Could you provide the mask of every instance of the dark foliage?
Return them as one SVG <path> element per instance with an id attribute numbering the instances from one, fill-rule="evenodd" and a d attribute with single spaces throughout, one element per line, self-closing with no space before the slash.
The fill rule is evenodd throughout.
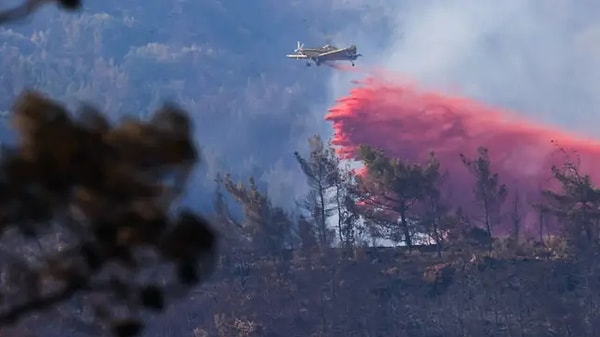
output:
<path id="1" fill-rule="evenodd" d="M 186 113 L 174 105 L 166 105 L 155 113 L 148 122 L 129 119 L 118 125 L 111 125 L 102 113 L 89 106 L 83 107 L 75 119 L 61 104 L 33 91 L 25 91 L 13 105 L 12 122 L 19 135 L 17 146 L 4 148 L 0 160 L 0 234 L 4 241 L 0 258 L 2 284 L 0 314 L 0 327 L 12 325 L 41 311 L 48 311 L 70 302 L 77 297 L 86 299 L 95 315 L 95 320 L 103 326 L 108 325 L 116 336 L 128 337 L 138 335 L 144 327 L 141 317 L 141 309 L 164 310 L 166 299 L 179 297 L 211 272 L 215 258 L 215 235 L 206 220 L 184 209 L 173 215 L 173 205 L 182 192 L 189 174 L 199 157 L 192 140 L 192 128 Z M 81 7 L 80 0 L 26 0 L 17 7 L 0 12 L 0 25 L 22 19 L 33 13 L 43 5 L 54 2 L 66 10 L 75 10 Z M 164 277 L 158 285 L 152 278 L 152 272 L 158 270 Z M 175 270 L 169 278 L 169 267 Z"/>
<path id="2" fill-rule="evenodd" d="M 6 10 L 0 12 L 0 24 L 4 24 L 15 21 L 23 19 L 35 12 L 39 8 L 44 5 L 50 3 L 56 3 L 65 9 L 70 11 L 78 9 L 81 7 L 81 0 L 24 0 L 21 4 L 13 8 Z"/>
<path id="3" fill-rule="evenodd" d="M 13 107 L 12 122 L 20 134 L 17 147 L 5 149 L 0 162 L 0 227 L 3 238 L 20 244 L 7 245 L 0 258 L 7 267 L 4 271 L 7 278 L 18 277 L 18 282 L 3 284 L 6 305 L 0 313 L 0 325 L 14 323 L 24 316 L 59 305 L 75 296 L 93 296 L 97 300 L 93 309 L 102 323 L 119 322 L 114 328 L 120 336 L 129 336 L 141 330 L 141 322 L 129 321 L 123 323 L 111 312 L 124 306 L 133 320 L 143 308 L 163 310 L 165 298 L 174 297 L 203 279 L 211 269 L 215 251 L 215 236 L 206 220 L 184 209 L 175 216 L 168 215 L 186 183 L 187 176 L 198 158 L 191 137 L 191 127 L 185 113 L 174 106 L 168 105 L 157 111 L 148 122 L 128 120 L 119 125 L 111 126 L 99 112 L 87 107 L 75 119 L 58 103 L 30 91 L 20 96 Z M 165 277 L 160 285 L 150 283 L 149 271 L 158 269 L 167 277 L 169 264 L 176 268 L 172 278 Z M 30 255 L 24 251 L 29 245 L 35 248 Z"/>
<path id="4" fill-rule="evenodd" d="M 489 237 L 491 237 L 495 223 L 499 222 L 501 207 L 507 196 L 507 189 L 505 185 L 500 183 L 500 179 L 498 174 L 493 172 L 491 166 L 488 154 L 488 149 L 481 147 L 478 150 L 478 157 L 475 159 L 469 159 L 464 154 L 460 154 L 460 158 L 465 165 L 475 177 L 475 184 L 473 189 L 476 202 L 480 207 L 482 213 L 477 216 L 481 219 L 481 222 L 487 231 Z"/>

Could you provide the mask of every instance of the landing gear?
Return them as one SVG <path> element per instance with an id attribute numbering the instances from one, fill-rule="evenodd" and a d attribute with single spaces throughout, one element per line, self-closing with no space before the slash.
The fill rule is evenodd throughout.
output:
<path id="1" fill-rule="evenodd" d="M 320 66 L 321 62 L 318 60 L 316 61 L 315 62 L 316 66 Z"/>
<path id="2" fill-rule="evenodd" d="M 351 64 L 354 68 L 355 64 L 355 63 L 351 61 Z"/>
<path id="3" fill-rule="evenodd" d="M 310 67 L 311 65 L 310 61 L 309 63 L 308 61 L 306 64 L 306 67 Z"/>

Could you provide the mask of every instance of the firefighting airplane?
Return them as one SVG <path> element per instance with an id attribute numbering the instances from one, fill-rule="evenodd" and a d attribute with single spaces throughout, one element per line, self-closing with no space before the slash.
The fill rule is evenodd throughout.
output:
<path id="1" fill-rule="evenodd" d="M 304 44 L 299 41 L 297 43 L 297 48 L 293 51 L 296 53 L 287 55 L 288 58 L 300 60 L 306 60 L 306 67 L 312 66 L 310 61 L 313 61 L 318 67 L 322 62 L 335 61 L 342 61 L 346 60 L 351 62 L 352 66 L 356 66 L 354 62 L 362 54 L 357 54 L 357 48 L 354 44 L 346 48 L 338 48 L 328 44 L 318 48 L 304 48 Z"/>

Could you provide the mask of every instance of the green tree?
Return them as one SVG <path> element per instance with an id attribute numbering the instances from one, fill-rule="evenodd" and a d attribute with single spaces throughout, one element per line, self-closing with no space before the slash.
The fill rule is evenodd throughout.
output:
<path id="1" fill-rule="evenodd" d="M 360 239 L 364 236 L 365 227 L 359 224 L 360 216 L 359 208 L 356 203 L 356 196 L 355 175 L 351 168 L 338 166 L 338 170 L 335 181 L 335 204 L 338 216 L 338 235 L 341 244 L 348 248 L 355 246 Z"/>
<path id="2" fill-rule="evenodd" d="M 294 154 L 301 168 L 307 179 L 310 190 L 303 204 L 304 208 L 310 212 L 315 228 L 316 235 L 320 245 L 323 247 L 329 246 L 331 239 L 331 231 L 328 227 L 328 219 L 334 214 L 335 208 L 332 204 L 332 190 L 337 186 L 338 174 L 338 160 L 332 148 L 325 145 L 320 136 L 316 135 L 308 139 L 309 149 L 309 154 L 307 158 L 303 158 L 297 151 Z"/>
<path id="3" fill-rule="evenodd" d="M 548 189 L 542 192 L 544 198 L 543 203 L 537 205 L 541 210 L 556 217 L 562 226 L 563 232 L 566 236 L 572 247 L 576 247 L 580 249 L 587 247 L 597 247 L 600 243 L 600 190 L 593 186 L 589 175 L 584 175 L 579 172 L 577 164 L 569 161 L 562 166 L 552 166 L 553 177 L 560 185 L 559 191 L 555 191 Z"/>
<path id="4" fill-rule="evenodd" d="M 433 154 L 425 165 L 408 163 L 399 159 L 391 159 L 385 156 L 382 150 L 375 149 L 369 146 L 361 146 L 359 152 L 359 158 L 365 166 L 365 174 L 356 176 L 360 196 L 358 201 L 366 206 L 363 216 L 370 218 L 379 223 L 387 224 L 386 229 L 391 230 L 389 238 L 398 241 L 397 234 L 401 235 L 403 240 L 410 250 L 413 246 L 413 236 L 416 230 L 415 225 L 418 218 L 415 214 L 411 214 L 415 205 L 422 200 L 431 184 L 430 178 L 436 176 L 433 172 L 438 169 L 439 165 Z M 398 234 L 398 222 L 400 231 Z"/>
<path id="5" fill-rule="evenodd" d="M 236 225 L 242 229 L 244 234 L 252 243 L 253 248 L 264 253 L 278 254 L 287 248 L 291 248 L 295 242 L 294 224 L 287 212 L 280 207 L 273 206 L 266 193 L 260 192 L 252 176 L 247 185 L 241 183 L 237 184 L 232 181 L 229 174 L 218 178 L 225 188 L 238 202 L 243 207 L 244 217 L 244 223 Z"/>
<path id="6" fill-rule="evenodd" d="M 213 222 L 220 235 L 221 240 L 221 252 L 226 255 L 232 253 L 233 249 L 243 246 L 244 241 L 243 229 L 239 223 L 234 220 L 230 212 L 229 208 L 222 191 L 222 184 L 221 184 L 218 176 L 214 193 L 213 210 Z"/>
<path id="7" fill-rule="evenodd" d="M 298 233 L 300 241 L 301 247 L 304 251 L 309 252 L 313 250 L 318 244 L 316 238 L 315 238 L 313 229 L 311 224 L 304 216 L 300 216 L 298 222 Z"/>
<path id="8" fill-rule="evenodd" d="M 429 160 L 423 170 L 423 193 L 419 205 L 419 211 L 420 215 L 419 222 L 420 231 L 427 235 L 435 243 L 437 256 L 441 257 L 445 242 L 447 233 L 455 227 L 457 221 L 456 216 L 452 215 L 450 207 L 444 202 L 442 194 L 442 186 L 447 178 L 447 174 L 440 172 L 440 164 L 436 157 L 432 154 Z"/>
<path id="9" fill-rule="evenodd" d="M 481 208 L 481 215 L 483 226 L 491 239 L 493 233 L 493 229 L 496 223 L 500 222 L 501 208 L 507 196 L 507 190 L 505 185 L 500 183 L 498 174 L 492 171 L 491 165 L 487 149 L 479 146 L 478 151 L 478 156 L 475 160 L 467 158 L 464 154 L 459 154 L 463 163 L 475 177 L 474 193 L 476 202 Z"/>

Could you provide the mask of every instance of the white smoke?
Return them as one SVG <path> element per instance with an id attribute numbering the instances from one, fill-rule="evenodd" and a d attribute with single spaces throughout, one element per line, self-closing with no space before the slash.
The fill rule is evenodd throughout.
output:
<path id="1" fill-rule="evenodd" d="M 544 123 L 587 135 L 600 137 L 596 124 L 600 121 L 600 82 L 600 24 L 593 15 L 600 10 L 600 2 L 557 0 L 552 1 L 516 0 L 492 1 L 470 0 L 352 0 L 330 0 L 328 4 L 342 13 L 352 9 L 361 13 L 360 19 L 344 19 L 341 14 L 331 20 L 330 42 L 341 47 L 356 43 L 359 53 L 365 55 L 357 60 L 357 69 L 387 69 L 402 74 L 426 86 L 470 97 L 492 105 L 516 111 L 534 122 Z M 350 81 L 364 77 L 365 73 L 313 68 L 306 71 L 331 72 L 329 98 L 324 102 L 315 102 L 306 116 L 306 137 L 318 132 L 325 140 L 332 136 L 331 125 L 322 119 L 336 99 L 348 94 L 353 85 Z M 281 174 L 279 180 L 303 185 L 303 175 L 299 172 Z M 279 191 L 269 191 L 275 195 L 290 193 L 289 185 L 277 184 Z M 299 137 L 295 149 L 304 152 L 305 137 Z M 304 193 L 305 188 L 295 187 L 296 198 Z"/>
<path id="2" fill-rule="evenodd" d="M 546 123 L 593 136 L 600 136 L 595 123 L 600 121 L 600 42 L 600 24 L 594 15 L 600 8 L 600 2 L 557 0 L 551 2 L 526 0 L 483 1 L 477 0 L 443 0 L 397 1 L 389 0 L 386 8 L 378 8 L 381 21 L 392 25 L 392 31 L 387 33 L 388 45 L 382 48 L 372 48 L 369 42 L 373 33 L 366 34 L 360 25 L 346 27 L 340 34 L 341 39 L 354 41 L 365 56 L 358 64 L 394 70 L 429 86 L 448 89 L 491 104 L 518 111 L 533 121 Z M 332 94 L 335 98 L 347 93 L 349 76 L 336 74 L 332 78 Z"/>

